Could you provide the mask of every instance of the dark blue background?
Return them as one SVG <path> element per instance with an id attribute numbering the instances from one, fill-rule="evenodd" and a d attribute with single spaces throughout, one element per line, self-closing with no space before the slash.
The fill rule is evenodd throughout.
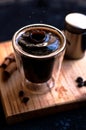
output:
<path id="1" fill-rule="evenodd" d="M 22 1 L 21 3 L 20 0 L 18 0 L 14 0 L 14 2 L 9 3 L 0 5 L 0 41 L 3 41 L 12 39 L 13 34 L 20 28 L 26 25 L 34 23 L 43 23 L 50 24 L 59 28 L 59 29 L 63 29 L 64 27 L 64 19 L 66 15 L 67 14 L 71 12 L 77 12 L 86 14 L 86 2 L 83 3 L 83 2 L 80 3 L 80 1 L 84 1 L 86 0 L 26 0 L 26 2 L 23 2 L 24 0 L 21 0 Z"/>
<path id="2" fill-rule="evenodd" d="M 15 1 L 10 3 L 4 4 L 0 4 L 0 41 L 2 41 L 11 40 L 14 33 L 20 28 L 26 25 L 34 23 L 43 23 L 50 24 L 59 28 L 60 29 L 64 29 L 64 19 L 66 15 L 67 14 L 71 12 L 77 12 L 86 14 L 86 4 L 85 0 L 42 0 L 29 0 L 25 2 L 20 2 L 19 0 L 15 0 Z M 86 106 L 81 108 L 75 109 L 71 111 L 67 111 L 59 113 L 54 114 L 56 115 L 51 115 L 41 118 L 34 119 L 25 121 L 21 123 L 18 123 L 14 125 L 7 125 L 6 123 L 4 114 L 2 106 L 0 101 L 0 130 L 43 130 L 86 130 Z"/>

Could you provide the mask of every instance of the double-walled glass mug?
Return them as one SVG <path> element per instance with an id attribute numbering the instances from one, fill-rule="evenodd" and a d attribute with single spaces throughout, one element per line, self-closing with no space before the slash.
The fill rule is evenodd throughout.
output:
<path id="1" fill-rule="evenodd" d="M 51 90 L 51 88 L 55 86 L 55 80 L 59 75 L 59 73 L 61 66 L 65 50 L 66 40 L 66 39 L 63 33 L 58 29 L 50 25 L 44 24 L 31 24 L 20 29 L 15 33 L 12 40 L 12 44 L 13 46 L 16 59 L 17 66 L 19 71 L 21 75 L 21 81 L 23 86 L 27 86 L 30 92 L 37 93 L 37 94 L 46 93 L 46 92 Z"/>

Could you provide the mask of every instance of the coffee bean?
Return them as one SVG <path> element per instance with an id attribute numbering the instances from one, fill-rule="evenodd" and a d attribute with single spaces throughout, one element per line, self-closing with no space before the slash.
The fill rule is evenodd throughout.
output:
<path id="1" fill-rule="evenodd" d="M 84 82 L 84 86 L 86 86 L 86 79 Z"/>
<path id="2" fill-rule="evenodd" d="M 79 84 L 76 86 L 81 87 L 86 86 L 86 80 L 84 81 L 82 77 L 77 77 L 76 82 Z"/>
<path id="3" fill-rule="evenodd" d="M 29 97 L 23 97 L 22 102 L 26 104 L 29 100 Z"/>
<path id="4" fill-rule="evenodd" d="M 81 77 L 77 77 L 76 82 L 78 83 L 83 82 L 83 78 Z"/>
<path id="5" fill-rule="evenodd" d="M 84 86 L 84 82 L 80 82 L 79 84 L 78 82 L 78 87 L 83 87 Z"/>
<path id="6" fill-rule="evenodd" d="M 24 91 L 20 90 L 19 93 L 19 97 L 23 97 L 24 95 Z"/>

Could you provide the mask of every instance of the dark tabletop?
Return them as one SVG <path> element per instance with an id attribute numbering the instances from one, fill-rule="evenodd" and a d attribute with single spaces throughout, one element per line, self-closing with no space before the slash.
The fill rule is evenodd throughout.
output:
<path id="1" fill-rule="evenodd" d="M 13 0 L 13 2 L 3 3 L 5 2 L 0 3 L 0 42 L 2 41 L 11 40 L 14 33 L 20 28 L 26 25 L 34 23 L 43 23 L 50 24 L 60 29 L 64 29 L 64 19 L 67 14 L 73 12 L 77 12 L 86 14 L 86 0 Z M 62 112 L 51 115 L 44 117 L 37 118 L 25 121 L 21 122 L 23 123 L 19 123 L 12 125 L 7 125 L 4 114 L 1 102 L 0 103 L 0 130 L 43 130 L 86 130 L 86 106 L 72 110 Z M 11 0 L 7 0 L 9 1 Z"/>

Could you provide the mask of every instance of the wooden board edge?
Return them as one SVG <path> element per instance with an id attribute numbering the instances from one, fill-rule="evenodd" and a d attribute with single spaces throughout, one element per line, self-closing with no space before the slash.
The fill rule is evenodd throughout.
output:
<path id="1" fill-rule="evenodd" d="M 38 118 L 45 117 L 49 115 L 52 115 L 63 112 L 76 109 L 83 107 L 86 107 L 86 100 L 78 100 L 78 101 L 66 103 L 64 106 L 64 104 L 56 105 L 50 107 L 49 105 L 49 107 L 36 110 L 22 113 L 6 117 L 6 121 L 8 125 L 13 124 L 24 121 Z"/>

